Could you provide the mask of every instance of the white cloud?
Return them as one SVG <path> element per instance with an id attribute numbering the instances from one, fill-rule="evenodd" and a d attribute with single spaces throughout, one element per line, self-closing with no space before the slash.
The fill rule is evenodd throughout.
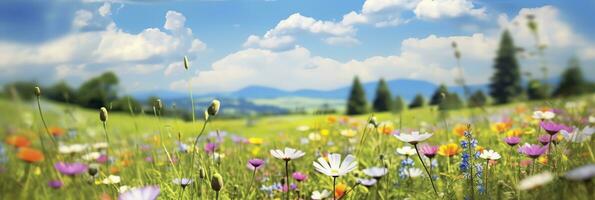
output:
<path id="1" fill-rule="evenodd" d="M 105 17 L 111 14 L 111 4 L 107 2 L 105 2 L 98 10 L 99 14 L 103 17 Z"/>
<path id="2" fill-rule="evenodd" d="M 165 30 L 176 31 L 180 30 L 185 26 L 185 22 L 186 18 L 180 13 L 175 11 L 171 11 L 171 10 L 166 13 L 166 21 L 164 25 Z"/>
<path id="3" fill-rule="evenodd" d="M 360 42 L 356 39 L 352 37 L 348 36 L 345 36 L 341 37 L 331 37 L 324 39 L 324 42 L 330 45 L 345 46 L 351 46 L 359 44 Z"/>
<path id="4" fill-rule="evenodd" d="M 89 25 L 90 21 L 91 20 L 93 16 L 92 12 L 91 12 L 87 10 L 80 10 L 76 11 L 74 19 L 72 23 L 72 27 L 75 29 L 80 29 Z"/>
<path id="5" fill-rule="evenodd" d="M 475 8 L 471 0 L 423 0 L 415 7 L 414 12 L 418 18 L 429 19 L 449 18 L 462 16 L 467 15 L 479 18 L 486 18 L 486 10 L 484 7 L 480 8 Z"/>
<path id="6" fill-rule="evenodd" d="M 264 37 L 262 38 L 258 36 L 254 35 L 250 35 L 244 43 L 243 46 L 246 47 L 253 47 L 269 49 L 286 49 L 296 40 L 291 36 L 280 36 Z"/>
<path id="7" fill-rule="evenodd" d="M 175 73 L 176 72 L 182 72 L 184 68 L 183 63 L 182 61 L 177 61 L 179 62 L 174 62 L 168 65 L 165 70 L 164 73 L 165 76 L 169 76 Z"/>

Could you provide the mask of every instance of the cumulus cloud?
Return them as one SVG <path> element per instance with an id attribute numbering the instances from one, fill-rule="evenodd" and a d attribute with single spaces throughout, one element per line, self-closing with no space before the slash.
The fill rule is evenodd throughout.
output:
<path id="1" fill-rule="evenodd" d="M 479 18 L 486 18 L 486 10 L 484 7 L 480 8 L 475 8 L 471 0 L 422 0 L 415 6 L 414 12 L 418 18 L 427 19 L 433 19 L 458 17 L 460 16 L 467 15 Z"/>
<path id="2" fill-rule="evenodd" d="M 107 2 L 105 2 L 98 10 L 98 11 L 100 15 L 100 16 L 105 17 L 111 14 L 111 4 Z"/>

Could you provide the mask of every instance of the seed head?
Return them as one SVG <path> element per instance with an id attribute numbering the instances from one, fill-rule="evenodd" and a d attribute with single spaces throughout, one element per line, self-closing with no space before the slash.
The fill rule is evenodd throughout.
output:
<path id="1" fill-rule="evenodd" d="M 41 97 L 41 92 L 40 88 L 36 86 L 34 89 L 34 91 L 35 95 L 39 97 L 40 95 Z"/>
<path id="2" fill-rule="evenodd" d="M 184 56 L 184 67 L 187 71 L 188 70 L 190 66 L 189 67 L 189 62 L 187 56 Z"/>
<path id="3" fill-rule="evenodd" d="M 207 109 L 209 115 L 211 115 L 215 116 L 218 112 L 220 108 L 220 101 L 216 99 L 212 101 L 210 107 L 209 105 L 208 111 Z"/>
<path id="4" fill-rule="evenodd" d="M 369 121 L 369 124 L 373 125 L 374 127 L 378 127 L 378 125 L 377 120 L 375 116 L 372 116 Z"/>
<path id="5" fill-rule="evenodd" d="M 200 179 L 204 179 L 206 177 L 206 173 L 204 168 L 200 167 L 199 170 L 199 177 Z"/>
<path id="6" fill-rule="evenodd" d="M 207 110 L 205 110 L 204 113 L 204 119 L 206 122 L 209 118 L 209 114 Z"/>
<path id="7" fill-rule="evenodd" d="M 223 180 L 222 176 L 218 173 L 216 173 L 212 176 L 211 183 L 211 188 L 215 191 L 220 191 L 223 186 Z"/>
<path id="8" fill-rule="evenodd" d="M 108 118 L 108 112 L 106 108 L 105 107 L 101 107 L 100 110 L 100 114 L 99 112 L 100 119 L 102 122 L 106 122 Z"/>

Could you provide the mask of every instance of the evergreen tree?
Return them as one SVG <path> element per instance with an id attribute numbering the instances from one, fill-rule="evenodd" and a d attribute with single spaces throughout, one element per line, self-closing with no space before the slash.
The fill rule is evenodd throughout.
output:
<path id="1" fill-rule="evenodd" d="M 463 103 L 461 99 L 459 98 L 458 94 L 454 93 L 449 93 L 445 95 L 445 99 L 439 104 L 438 105 L 439 110 L 448 110 L 459 109 L 463 107 Z"/>
<path id="2" fill-rule="evenodd" d="M 443 84 L 441 84 L 436 90 L 432 96 L 430 100 L 430 105 L 440 105 L 443 100 L 444 96 L 448 94 L 448 90 L 446 86 Z"/>
<path id="3" fill-rule="evenodd" d="M 410 104 L 409 103 L 409 108 L 414 108 L 423 107 L 425 103 L 425 99 L 424 98 L 421 94 L 417 94 Z"/>
<path id="4" fill-rule="evenodd" d="M 487 98 L 485 94 L 480 90 L 479 90 L 475 92 L 469 97 L 469 106 L 472 107 L 480 107 L 486 105 L 487 101 Z"/>
<path id="5" fill-rule="evenodd" d="M 396 96 L 394 103 L 394 105 L 393 110 L 397 113 L 399 113 L 403 111 L 404 109 L 404 105 L 405 105 L 403 100 L 400 96 Z"/>
<path id="6" fill-rule="evenodd" d="M 348 115 L 352 115 L 363 114 L 367 112 L 367 104 L 365 92 L 360 82 L 358 77 L 356 76 L 353 81 L 353 84 L 348 98 L 346 114 Z"/>
<path id="7" fill-rule="evenodd" d="M 101 75 L 88 80 L 82 84 L 78 90 L 77 95 L 78 93 L 77 99 L 80 105 L 91 108 L 98 108 L 104 106 L 108 107 L 110 102 L 114 101 L 117 97 L 117 89 L 118 79 L 116 75 L 112 72 L 106 72 Z"/>
<path id="8" fill-rule="evenodd" d="M 72 102 L 74 97 L 76 97 L 75 90 L 71 87 L 64 81 L 61 81 L 46 89 L 47 96 L 48 98 L 56 101 L 65 102 Z"/>
<path id="9" fill-rule="evenodd" d="M 533 79 L 528 82 L 527 91 L 527 95 L 530 100 L 537 100 L 544 99 L 548 96 L 547 87 L 546 85 L 541 83 L 542 82 L 536 79 Z"/>
<path id="10" fill-rule="evenodd" d="M 382 77 L 379 81 L 376 92 L 376 94 L 375 98 L 373 102 L 373 107 L 374 111 L 379 112 L 381 112 L 390 111 L 393 105 L 392 100 L 392 96 L 388 87 L 388 86 L 383 78 Z"/>
<path id="11" fill-rule="evenodd" d="M 507 29 L 502 35 L 494 66 L 495 72 L 491 78 L 490 89 L 490 94 L 494 99 L 496 104 L 503 104 L 511 101 L 521 93 L 522 89 L 520 83 L 520 75 L 518 63 L 515 55 L 516 51 L 514 43 Z"/>
<path id="12" fill-rule="evenodd" d="M 562 79 L 558 87 L 554 92 L 554 96 L 564 96 L 564 97 L 568 96 L 579 95 L 588 92 L 589 88 L 589 84 L 583 77 L 578 58 L 571 58 L 568 64 L 568 67 L 562 75 Z"/>

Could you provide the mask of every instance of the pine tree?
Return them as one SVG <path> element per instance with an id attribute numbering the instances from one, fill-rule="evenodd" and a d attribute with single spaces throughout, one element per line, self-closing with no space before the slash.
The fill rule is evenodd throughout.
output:
<path id="1" fill-rule="evenodd" d="M 496 104 L 501 104 L 508 103 L 521 94 L 522 89 L 520 83 L 520 75 L 518 63 L 515 55 L 516 51 L 514 43 L 507 29 L 502 35 L 494 66 L 495 72 L 491 78 L 490 89 L 490 94 L 494 99 Z"/>
<path id="2" fill-rule="evenodd" d="M 487 101 L 487 98 L 485 94 L 480 90 L 479 90 L 475 92 L 469 97 L 469 106 L 472 107 L 480 107 L 486 105 Z"/>
<path id="3" fill-rule="evenodd" d="M 413 100 L 409 105 L 409 108 L 414 108 L 423 107 L 425 103 L 425 99 L 424 98 L 421 94 L 417 94 Z"/>
<path id="4" fill-rule="evenodd" d="M 373 102 L 373 107 L 374 111 L 379 112 L 390 111 L 393 105 L 392 104 L 392 96 L 388 87 L 384 79 L 382 77 L 379 81 L 376 92 L 376 94 L 375 98 Z"/>
<path id="5" fill-rule="evenodd" d="M 439 105 L 443 100 L 444 96 L 448 94 L 448 90 L 446 86 L 443 84 L 441 84 L 436 90 L 432 96 L 430 100 L 430 105 Z"/>
<path id="6" fill-rule="evenodd" d="M 396 96 L 395 98 L 393 109 L 396 113 L 399 113 L 403 111 L 404 107 L 404 102 L 402 98 L 400 96 Z"/>
<path id="7" fill-rule="evenodd" d="M 588 92 L 589 86 L 588 82 L 583 77 L 578 58 L 575 57 L 569 60 L 568 67 L 562 75 L 562 79 L 558 87 L 554 92 L 554 96 L 564 96 L 564 97 L 568 96 L 579 95 Z"/>
<path id="8" fill-rule="evenodd" d="M 346 114 L 348 115 L 352 115 L 363 114 L 367 112 L 367 104 L 365 92 L 357 76 L 353 79 L 353 83 L 348 100 L 347 105 L 347 109 Z"/>

